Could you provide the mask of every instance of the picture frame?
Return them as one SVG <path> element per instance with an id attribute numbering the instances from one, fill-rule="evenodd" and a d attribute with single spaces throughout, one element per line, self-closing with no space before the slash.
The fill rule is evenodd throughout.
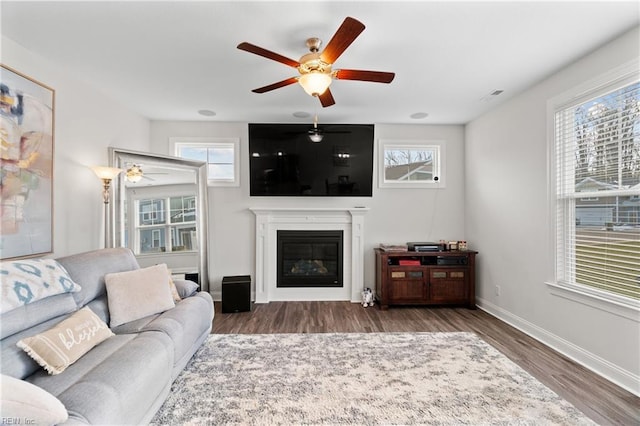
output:
<path id="1" fill-rule="evenodd" d="M 0 259 L 15 259 L 45 255 L 53 252 L 53 188 L 55 93 L 54 89 L 4 64 L 0 64 L 0 140 L 2 147 L 0 154 Z"/>

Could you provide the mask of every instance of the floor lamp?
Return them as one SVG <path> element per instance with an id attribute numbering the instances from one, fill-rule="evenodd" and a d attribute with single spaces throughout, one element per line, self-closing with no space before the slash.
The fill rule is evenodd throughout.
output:
<path id="1" fill-rule="evenodd" d="M 92 168 L 94 172 L 103 182 L 103 197 L 104 209 L 105 231 L 105 248 L 111 247 L 111 238 L 109 206 L 110 198 L 110 187 L 111 181 L 117 177 L 123 170 L 118 168 L 102 166 L 96 166 Z"/>

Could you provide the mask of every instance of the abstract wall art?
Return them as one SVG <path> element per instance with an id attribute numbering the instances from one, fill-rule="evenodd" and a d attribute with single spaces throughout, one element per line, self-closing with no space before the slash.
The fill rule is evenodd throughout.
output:
<path id="1" fill-rule="evenodd" d="M 38 256 L 53 252 L 53 177 L 54 131 L 54 106 L 55 90 L 5 65 L 0 66 L 0 258 L 5 259 Z"/>

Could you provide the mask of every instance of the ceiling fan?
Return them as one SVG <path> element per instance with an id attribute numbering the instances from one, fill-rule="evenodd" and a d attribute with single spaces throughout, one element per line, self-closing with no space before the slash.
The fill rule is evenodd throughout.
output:
<path id="1" fill-rule="evenodd" d="M 125 174 L 125 179 L 130 182 L 135 183 L 139 182 L 142 178 L 143 178 L 144 174 L 140 165 L 136 164 L 132 164 L 129 168 L 126 169 Z"/>
<path id="2" fill-rule="evenodd" d="M 320 51 L 321 40 L 317 38 L 309 38 L 306 43 L 311 53 L 302 56 L 299 61 L 291 59 L 247 42 L 240 43 L 237 48 L 284 64 L 297 69 L 300 75 L 262 87 L 252 90 L 256 93 L 263 93 L 293 84 L 298 82 L 310 96 L 318 97 L 323 107 L 334 105 L 335 101 L 329 88 L 333 79 L 342 80 L 353 80 L 384 83 L 389 83 L 395 78 L 395 73 L 377 71 L 344 69 L 332 70 L 333 64 L 365 28 L 364 24 L 353 18 L 347 17 L 321 53 Z"/>
<path id="3" fill-rule="evenodd" d="M 313 128 L 308 131 L 308 136 L 311 141 L 315 143 L 320 142 L 321 142 L 324 137 L 323 132 L 319 129 L 318 128 L 318 118 L 316 113 L 314 120 L 313 127 Z"/>
<path id="4" fill-rule="evenodd" d="M 168 173 L 158 172 L 153 173 L 143 172 L 141 164 L 132 163 L 125 171 L 125 179 L 132 183 L 136 183 L 143 179 L 152 181 L 156 180 L 148 175 L 155 175 L 166 174 Z"/>

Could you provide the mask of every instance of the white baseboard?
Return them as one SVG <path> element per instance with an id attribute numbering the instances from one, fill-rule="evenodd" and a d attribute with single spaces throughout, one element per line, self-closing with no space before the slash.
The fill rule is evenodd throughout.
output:
<path id="1" fill-rule="evenodd" d="M 477 306 L 484 311 L 510 325 L 546 345 L 592 371 L 617 385 L 634 394 L 640 397 L 640 377 L 615 365 L 604 359 L 572 343 L 489 302 L 480 298 L 476 298 Z"/>

